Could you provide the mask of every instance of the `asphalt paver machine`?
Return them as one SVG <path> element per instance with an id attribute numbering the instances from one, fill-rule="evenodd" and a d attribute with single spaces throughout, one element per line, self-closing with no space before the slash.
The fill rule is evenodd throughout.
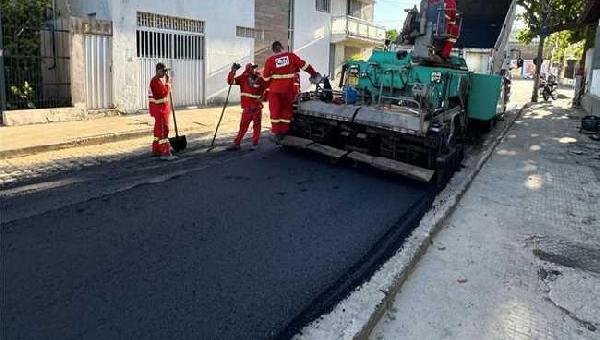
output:
<path id="1" fill-rule="evenodd" d="M 444 59 L 436 55 L 436 46 L 443 42 L 447 34 L 443 8 L 427 8 L 427 0 L 424 7 L 409 9 L 405 25 L 397 41 L 381 50 L 375 50 L 368 60 L 346 62 L 343 66 L 339 90 L 331 90 L 329 86 L 317 86 L 316 90 L 302 93 L 296 105 L 290 133 L 282 142 L 285 147 L 311 150 L 335 159 L 348 159 L 400 174 L 419 181 L 429 182 L 433 180 L 442 181 L 452 174 L 462 159 L 472 120 L 487 122 L 495 119 L 504 107 L 501 96 L 503 81 L 499 75 L 473 73 L 469 71 L 464 59 L 454 56 Z"/>

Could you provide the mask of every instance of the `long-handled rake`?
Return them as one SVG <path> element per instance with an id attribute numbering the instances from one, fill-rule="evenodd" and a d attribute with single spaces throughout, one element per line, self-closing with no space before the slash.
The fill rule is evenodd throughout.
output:
<path id="1" fill-rule="evenodd" d="M 215 148 L 215 145 L 214 145 L 218 131 L 221 122 L 224 115 L 225 110 L 228 104 L 228 100 L 232 86 L 230 83 L 228 90 L 226 98 L 223 107 L 219 120 L 217 124 L 213 138 L 211 143 L 209 147 L 205 152 L 209 152 Z"/>

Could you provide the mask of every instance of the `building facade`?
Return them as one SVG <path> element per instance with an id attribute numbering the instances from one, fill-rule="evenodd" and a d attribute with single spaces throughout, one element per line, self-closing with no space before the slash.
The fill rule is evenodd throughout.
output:
<path id="1" fill-rule="evenodd" d="M 328 75 L 337 83 L 342 65 L 348 58 L 367 58 L 373 48 L 384 43 L 385 29 L 372 23 L 375 0 L 171 0 L 55 0 L 50 11 L 52 16 L 39 25 L 53 29 L 39 29 L 44 52 L 32 69 L 39 76 L 30 76 L 23 71 L 15 73 L 10 59 L 0 54 L 0 63 L 8 62 L 2 69 L 12 71 L 10 79 L 25 90 L 23 78 L 33 87 L 33 92 L 41 98 L 34 103 L 13 96 L 7 100 L 2 96 L 0 102 L 5 124 L 12 124 L 81 119 L 93 112 L 115 111 L 133 113 L 147 109 L 147 97 L 148 85 L 157 62 L 163 62 L 172 69 L 173 101 L 177 107 L 193 107 L 223 103 L 228 90 L 226 76 L 233 62 L 243 64 L 253 61 L 261 66 L 271 53 L 271 45 L 276 39 L 308 61 L 323 75 Z M 305 90 L 310 86 L 307 74 L 302 74 L 302 86 Z M 232 101 L 240 100 L 235 86 L 230 94 Z M 56 22 L 65 23 L 61 26 L 48 24 Z M 4 46 L 0 34 L 0 49 Z M 51 67 L 58 59 L 59 66 Z"/>
<path id="2" fill-rule="evenodd" d="M 218 101 L 227 93 L 227 86 L 224 80 L 232 62 L 245 63 L 251 61 L 254 56 L 254 39 L 243 35 L 254 28 L 254 2 L 245 0 L 209 1 L 175 0 L 170 1 L 150 0 L 99 0 L 95 1 L 77 0 L 69 0 L 69 11 L 75 16 L 110 21 L 112 25 L 110 72 L 112 76 L 112 105 L 121 111 L 132 112 L 147 108 L 147 86 L 154 72 L 154 65 L 160 61 L 172 68 L 174 103 L 179 106 L 196 106 L 208 104 Z"/>
<path id="3" fill-rule="evenodd" d="M 373 48 L 378 46 L 382 46 L 385 38 L 385 28 L 374 24 L 373 20 L 375 0 L 295 0 L 294 2 L 292 37 L 292 49 L 311 63 L 321 73 L 329 76 L 336 84 L 339 80 L 342 64 L 347 60 L 353 58 L 363 59 L 368 58 Z M 305 89 L 310 86 L 307 77 L 302 77 L 302 88 Z"/>
<path id="4" fill-rule="evenodd" d="M 146 88 L 153 71 L 153 65 L 160 60 L 167 63 L 173 70 L 175 104 L 179 106 L 209 105 L 222 102 L 227 91 L 227 86 L 224 80 L 232 62 L 243 63 L 254 61 L 262 67 L 264 61 L 271 53 L 270 46 L 273 41 L 278 40 L 307 60 L 322 74 L 328 74 L 334 81 L 339 75 L 342 63 L 350 57 L 367 57 L 374 46 L 381 45 L 385 37 L 385 28 L 373 24 L 374 0 L 246 0 L 208 1 L 176 0 L 166 2 L 158 0 L 99 0 L 94 2 L 83 0 L 70 0 L 68 10 L 75 16 L 112 21 L 111 71 L 112 75 L 112 105 L 121 111 L 132 112 L 146 108 Z M 302 85 L 305 90 L 309 85 L 307 76 L 302 76 Z M 232 99 L 238 99 L 236 88 L 232 92 Z"/>
<path id="5" fill-rule="evenodd" d="M 597 24 L 594 48 L 588 50 L 585 57 L 585 79 L 587 80 L 585 85 L 584 95 L 581 101 L 583 108 L 590 114 L 600 116 L 600 48 L 598 48 L 600 45 L 600 19 L 598 19 L 599 14 L 596 13 L 595 19 Z"/>

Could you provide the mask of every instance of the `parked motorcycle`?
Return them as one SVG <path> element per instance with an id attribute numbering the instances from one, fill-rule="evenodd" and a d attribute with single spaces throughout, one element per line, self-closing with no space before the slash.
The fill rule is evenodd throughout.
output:
<path id="1" fill-rule="evenodd" d="M 558 84 L 556 80 L 556 76 L 552 75 L 547 75 L 547 79 L 541 78 L 540 81 L 540 86 L 539 84 L 541 94 L 545 101 L 554 100 L 558 99 L 558 95 L 557 90 Z"/>

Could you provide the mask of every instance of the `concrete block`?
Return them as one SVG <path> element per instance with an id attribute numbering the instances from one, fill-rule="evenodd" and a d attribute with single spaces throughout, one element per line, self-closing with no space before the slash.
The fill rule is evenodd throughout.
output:
<path id="1" fill-rule="evenodd" d="M 2 121 L 4 125 L 9 126 L 27 125 L 31 124 L 55 122 L 81 120 L 85 119 L 86 115 L 86 109 L 82 107 L 75 107 L 71 108 L 36 109 L 16 110 L 3 111 L 2 115 Z"/>

